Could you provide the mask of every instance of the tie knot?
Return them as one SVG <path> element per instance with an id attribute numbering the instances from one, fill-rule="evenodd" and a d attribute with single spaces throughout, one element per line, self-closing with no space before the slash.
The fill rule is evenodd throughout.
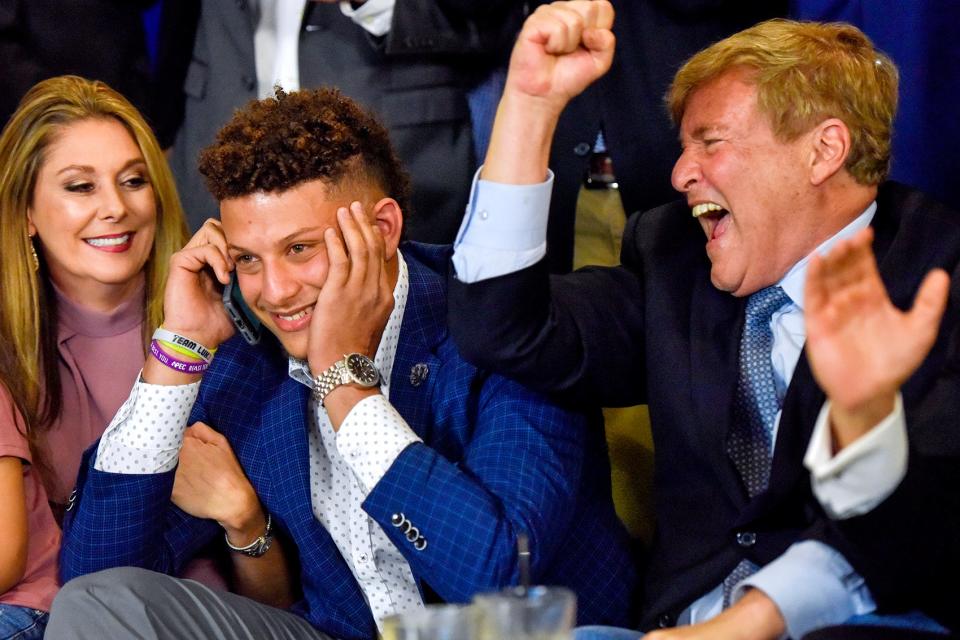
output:
<path id="1" fill-rule="evenodd" d="M 774 312 L 789 302 L 790 298 L 783 290 L 780 286 L 771 286 L 756 292 L 749 297 L 746 308 L 746 312 L 748 321 L 768 321 Z"/>

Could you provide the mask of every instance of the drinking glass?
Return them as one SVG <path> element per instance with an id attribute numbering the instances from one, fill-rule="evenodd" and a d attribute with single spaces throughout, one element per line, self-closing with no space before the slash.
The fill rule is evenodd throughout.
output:
<path id="1" fill-rule="evenodd" d="M 383 621 L 383 640 L 478 640 L 476 610 L 473 606 L 455 605 L 429 605 L 424 608 L 387 617 Z"/>
<path id="2" fill-rule="evenodd" d="M 576 597 L 568 588 L 535 586 L 528 589 L 511 588 L 498 592 L 478 595 L 474 599 L 480 630 L 477 640 L 571 640 L 576 614 Z"/>

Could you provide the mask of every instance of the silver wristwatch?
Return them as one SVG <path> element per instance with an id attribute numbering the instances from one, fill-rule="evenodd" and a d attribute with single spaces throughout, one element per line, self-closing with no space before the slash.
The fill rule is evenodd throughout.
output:
<path id="1" fill-rule="evenodd" d="M 262 556 L 268 551 L 271 546 L 273 538 L 272 531 L 272 520 L 271 516 L 268 512 L 266 515 L 266 524 L 264 533 L 248 545 L 241 547 L 236 546 L 231 543 L 228 536 L 225 531 L 224 536 L 227 545 L 229 549 L 235 552 L 243 554 L 253 558 L 257 558 Z"/>
<path id="2" fill-rule="evenodd" d="M 313 386 L 313 398 L 322 405 L 326 396 L 335 388 L 344 384 L 354 384 L 368 388 L 378 385 L 380 381 L 380 375 L 372 359 L 360 353 L 345 354 L 343 359 L 336 362 L 315 378 Z"/>

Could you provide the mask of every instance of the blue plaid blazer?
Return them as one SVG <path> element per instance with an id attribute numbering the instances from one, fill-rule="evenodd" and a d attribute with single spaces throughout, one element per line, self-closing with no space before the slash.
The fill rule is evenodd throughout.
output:
<path id="1" fill-rule="evenodd" d="M 462 360 L 446 329 L 445 248 L 409 243 L 402 248 L 410 273 L 410 289 L 391 381 L 391 402 L 423 441 L 405 449 L 362 505 L 405 556 L 421 589 L 449 602 L 467 602 L 474 594 L 518 583 L 516 535 L 523 530 L 530 538 L 533 579 L 538 583 L 566 585 L 578 594 L 580 623 L 628 624 L 636 576 L 625 533 L 612 508 L 606 451 L 601 430 L 586 428 L 584 419 L 507 379 L 479 370 Z M 360 588 L 331 537 L 312 512 L 308 452 L 308 388 L 288 377 L 287 358 L 274 340 L 253 348 L 236 338 L 223 344 L 204 379 L 190 421 L 203 421 L 224 434 L 274 522 L 298 548 L 304 599 L 293 608 L 319 629 L 337 638 L 376 638 L 377 627 Z M 85 455 L 72 508 L 65 519 L 61 559 L 62 580 L 116 566 L 137 566 L 175 575 L 200 548 L 223 533 L 215 522 L 191 517 L 169 502 L 175 473 L 132 475 L 106 473 L 93 469 L 95 445 Z M 391 515 L 402 512 L 428 542 L 421 551 L 390 523 Z M 426 365 L 426 377 L 410 375 L 415 365 Z"/>

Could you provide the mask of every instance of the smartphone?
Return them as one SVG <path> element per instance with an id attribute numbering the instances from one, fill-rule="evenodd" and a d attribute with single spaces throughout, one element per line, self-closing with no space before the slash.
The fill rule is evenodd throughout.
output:
<path id="1" fill-rule="evenodd" d="M 231 280 L 224 289 L 222 296 L 222 302 L 237 330 L 247 343 L 254 345 L 259 343 L 261 336 L 261 323 L 246 305 L 237 282 L 236 271 L 231 273 Z"/>

